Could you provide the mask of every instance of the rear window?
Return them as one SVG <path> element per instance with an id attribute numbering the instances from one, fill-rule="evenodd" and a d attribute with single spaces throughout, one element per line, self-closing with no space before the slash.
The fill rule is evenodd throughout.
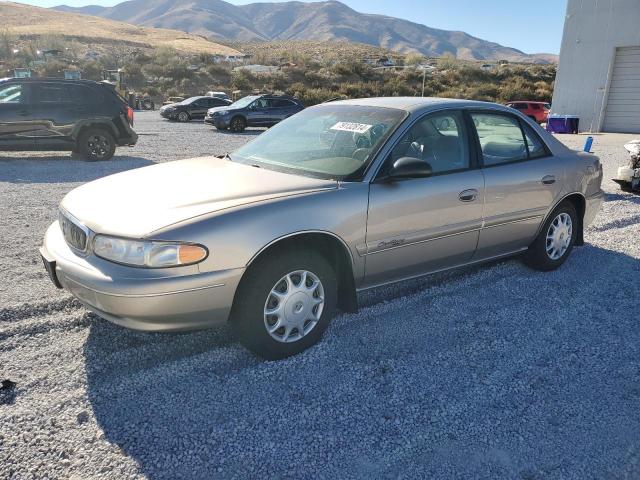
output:
<path id="1" fill-rule="evenodd" d="M 95 104 L 101 102 L 104 97 L 100 93 L 82 85 L 55 83 L 45 83 L 37 85 L 36 89 L 38 102 L 45 104 Z"/>
<path id="2" fill-rule="evenodd" d="M 293 102 L 289 100 L 283 99 L 272 99 L 272 106 L 275 107 L 289 107 L 293 106 Z"/>

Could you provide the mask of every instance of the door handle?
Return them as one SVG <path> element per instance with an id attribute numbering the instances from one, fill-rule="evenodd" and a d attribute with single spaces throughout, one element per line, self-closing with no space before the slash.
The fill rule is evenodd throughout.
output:
<path id="1" fill-rule="evenodd" d="M 555 183 L 556 181 L 556 179 L 554 175 L 547 175 L 543 177 L 541 181 L 544 185 L 550 185 Z"/>
<path id="2" fill-rule="evenodd" d="M 459 195 L 459 200 L 463 202 L 470 202 L 474 201 L 477 197 L 478 193 L 478 190 L 474 189 L 469 189 L 462 191 Z"/>

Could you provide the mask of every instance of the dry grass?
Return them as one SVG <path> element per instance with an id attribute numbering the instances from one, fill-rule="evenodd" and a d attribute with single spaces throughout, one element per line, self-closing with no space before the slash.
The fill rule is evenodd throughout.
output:
<path id="1" fill-rule="evenodd" d="M 239 54 L 237 50 L 227 46 L 212 42 L 200 36 L 174 30 L 142 27 L 92 16 L 57 11 L 9 2 L 0 2 L 0 18 L 4 27 L 8 28 L 12 34 L 25 38 L 30 38 L 47 35 L 60 35 L 68 39 L 76 39 L 87 45 L 96 44 L 115 44 L 120 43 L 143 49 L 150 49 L 162 46 L 171 47 L 182 53 L 189 54 Z"/>
<path id="2" fill-rule="evenodd" d="M 287 41 L 282 41 L 254 42 L 228 42 L 232 46 L 261 60 L 270 61 L 288 60 L 295 61 L 298 57 L 326 60 L 330 58 L 360 60 L 367 58 L 389 57 L 398 60 L 405 55 L 378 47 L 354 42 L 330 41 L 311 41 L 299 40 Z"/>

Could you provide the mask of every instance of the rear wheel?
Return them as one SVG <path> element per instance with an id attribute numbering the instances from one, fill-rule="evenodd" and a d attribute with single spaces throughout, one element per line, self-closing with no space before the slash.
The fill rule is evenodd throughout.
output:
<path id="1" fill-rule="evenodd" d="M 97 128 L 89 128 L 80 134 L 76 148 L 81 157 L 89 161 L 102 161 L 111 159 L 115 153 L 116 145 L 114 137 L 110 133 L 103 129 Z"/>
<path id="2" fill-rule="evenodd" d="M 568 202 L 563 202 L 554 210 L 545 223 L 537 238 L 529 248 L 525 256 L 525 262 L 532 268 L 543 271 L 549 271 L 558 268 L 568 257 L 576 241 L 578 225 L 578 220 L 576 210 L 572 203 Z"/>
<path id="3" fill-rule="evenodd" d="M 238 116 L 233 118 L 230 123 L 230 130 L 234 132 L 243 132 L 246 128 L 246 120 L 243 118 Z"/>
<path id="4" fill-rule="evenodd" d="M 253 264 L 240 285 L 234 304 L 232 316 L 232 327 L 240 342 L 247 348 L 263 358 L 272 360 L 284 358 L 298 353 L 318 342 L 327 327 L 336 307 L 337 287 L 336 276 L 331 266 L 322 255 L 314 251 L 295 250 L 291 251 L 280 250 L 275 253 L 258 260 Z"/>

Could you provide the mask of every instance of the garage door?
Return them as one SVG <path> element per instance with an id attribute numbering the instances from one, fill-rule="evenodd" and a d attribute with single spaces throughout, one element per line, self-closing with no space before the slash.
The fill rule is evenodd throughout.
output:
<path id="1" fill-rule="evenodd" d="M 605 114 L 602 130 L 608 132 L 619 132 L 640 133 L 640 47 L 623 47 L 617 49 L 614 64 Z"/>

